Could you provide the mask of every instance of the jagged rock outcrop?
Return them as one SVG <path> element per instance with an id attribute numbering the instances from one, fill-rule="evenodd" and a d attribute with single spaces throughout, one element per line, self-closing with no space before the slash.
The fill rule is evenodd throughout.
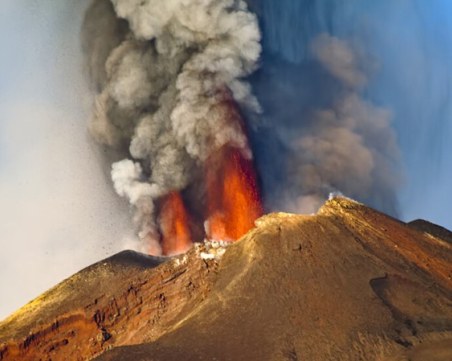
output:
<path id="1" fill-rule="evenodd" d="M 114 257 L 85 270 L 63 283 L 0 324 L 0 360 L 87 360 L 97 355 L 96 361 L 200 360 L 452 360 L 452 246 L 447 239 L 452 234 L 441 228 L 416 224 L 408 225 L 345 198 L 334 198 L 326 203 L 316 215 L 271 214 L 258 219 L 256 227 L 238 242 L 228 247 L 222 258 L 217 260 L 201 256 L 200 247 L 179 258 L 157 266 L 152 258 L 136 255 L 137 265 L 129 260 L 130 254 L 118 255 L 124 262 L 116 262 Z"/>

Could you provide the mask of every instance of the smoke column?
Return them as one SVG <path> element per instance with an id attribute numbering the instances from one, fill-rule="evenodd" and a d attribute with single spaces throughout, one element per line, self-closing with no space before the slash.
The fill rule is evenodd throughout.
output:
<path id="1" fill-rule="evenodd" d="M 156 211 L 157 203 L 168 196 L 179 209 L 181 204 L 174 192 L 184 191 L 199 180 L 208 159 L 225 146 L 239 150 L 243 157 L 250 159 L 252 155 L 240 118 L 231 107 L 230 100 L 254 113 L 261 109 L 243 78 L 255 71 L 261 50 L 257 17 L 248 11 L 245 3 L 240 0 L 175 0 L 171 1 L 151 0 L 144 1 L 128 0 L 98 0 L 93 2 L 86 15 L 82 38 L 93 85 L 98 93 L 90 126 L 91 132 L 97 141 L 117 153 L 111 157 L 124 157 L 112 164 L 112 177 L 115 189 L 119 195 L 127 198 L 134 209 L 134 219 L 148 252 L 160 254 L 160 237 Z M 184 215 L 186 211 L 175 211 L 173 216 Z M 194 199 L 203 199 L 202 195 L 197 195 Z"/>
<path id="2" fill-rule="evenodd" d="M 239 150 L 242 157 L 256 162 L 266 211 L 284 210 L 308 213 L 315 211 L 331 192 L 340 192 L 395 216 L 408 216 L 414 190 L 423 178 L 424 187 L 440 167 L 441 142 L 431 142 L 444 127 L 449 78 L 441 78 L 447 53 L 431 46 L 432 39 L 438 32 L 433 23 L 439 11 L 447 6 L 440 0 L 434 10 L 424 6 L 421 0 L 406 0 L 396 3 L 384 0 L 379 2 L 347 0 L 340 3 L 330 0 L 246 1 L 257 17 L 248 11 L 244 1 L 171 1 L 167 2 L 99 0 L 94 2 L 86 14 L 83 41 L 93 85 L 97 93 L 90 129 L 95 138 L 110 150 L 108 159 L 112 161 L 112 177 L 117 194 L 127 198 L 135 210 L 134 219 L 144 244 L 153 244 L 151 252 L 160 253 L 161 219 L 171 229 L 168 234 L 182 234 L 185 240 L 191 228 L 171 218 L 178 213 L 182 219 L 202 218 L 200 208 L 210 209 L 213 203 L 205 200 L 225 188 L 218 184 L 213 191 L 208 189 L 214 174 L 222 174 L 228 163 L 220 154 L 236 154 L 223 149 L 227 147 Z M 216 214 L 206 218 L 205 231 L 208 236 L 214 221 L 229 218 Z M 437 161 L 425 162 L 419 178 L 419 155 L 428 153 Z M 421 109 L 419 105 L 424 103 L 426 88 L 434 95 L 427 106 Z M 260 59 L 261 44 L 257 20 L 263 32 L 263 54 Z M 436 61 L 429 62 L 426 55 L 435 51 Z M 221 221 L 215 234 L 225 233 Z M 238 113 L 234 112 L 232 103 L 240 105 Z M 224 164 L 216 173 L 214 164 Z M 261 213 L 257 205 L 253 214 Z"/>

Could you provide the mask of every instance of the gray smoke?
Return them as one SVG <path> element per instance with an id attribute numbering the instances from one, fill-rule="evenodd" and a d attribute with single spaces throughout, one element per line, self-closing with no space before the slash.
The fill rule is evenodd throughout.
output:
<path id="1" fill-rule="evenodd" d="M 400 173 L 396 170 L 400 160 L 400 156 L 394 131 L 391 126 L 391 112 L 365 101 L 360 94 L 368 80 L 365 67 L 369 62 L 365 59 L 346 42 L 330 35 L 322 34 L 314 39 L 311 49 L 314 59 L 333 77 L 338 81 L 339 86 L 334 91 L 333 103 L 330 107 L 311 110 L 308 120 L 302 129 L 301 135 L 285 135 L 289 140 L 291 155 L 289 162 L 289 174 L 291 195 L 289 203 L 291 209 L 306 212 L 314 212 L 323 203 L 330 192 L 339 191 L 356 199 L 393 199 L 401 178 Z"/>
<path id="2" fill-rule="evenodd" d="M 93 86 L 97 93 L 92 117 L 89 127 L 94 138 L 109 149 L 123 154 L 124 159 L 112 164 L 112 177 L 117 193 L 129 200 L 135 211 L 134 219 L 139 229 L 139 236 L 146 241 L 147 250 L 152 243 L 153 253 L 159 252 L 157 227 L 155 223 L 154 206 L 156 200 L 171 191 L 184 189 L 192 182 L 197 171 L 212 152 L 228 144 L 241 149 L 244 155 L 251 156 L 251 151 L 240 124 L 229 122 L 224 104 L 232 97 L 242 107 L 255 112 L 259 111 L 259 104 L 251 92 L 250 87 L 243 79 L 256 69 L 261 49 L 259 31 L 256 18 L 241 0 L 111 0 L 95 0 L 87 12 L 82 37 Z"/>

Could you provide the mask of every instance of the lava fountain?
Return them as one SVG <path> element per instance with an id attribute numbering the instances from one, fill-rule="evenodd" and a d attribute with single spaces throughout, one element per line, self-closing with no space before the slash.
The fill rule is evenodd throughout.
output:
<path id="1" fill-rule="evenodd" d="M 254 226 L 254 221 L 263 214 L 263 210 L 258 189 L 256 175 L 253 164 L 251 159 L 244 157 L 240 150 L 226 146 L 208 160 L 207 179 L 207 208 L 208 214 L 206 224 L 206 233 L 208 238 L 215 240 L 236 241 Z"/>
<path id="2" fill-rule="evenodd" d="M 166 255 L 178 254 L 187 251 L 190 247 L 192 243 L 192 238 L 189 225 L 189 217 L 182 197 L 180 192 L 174 191 L 164 197 L 162 201 L 160 213 L 160 224 L 162 253 Z"/>
<path id="3" fill-rule="evenodd" d="M 252 159 L 247 158 L 239 149 L 226 145 L 210 157 L 206 164 L 205 180 L 206 192 L 205 237 L 210 240 L 219 240 L 232 242 L 237 240 L 252 228 L 255 220 L 263 214 L 263 209 L 258 188 L 257 178 Z M 190 226 L 192 218 L 188 212 L 180 192 L 174 191 L 164 197 L 161 202 L 159 222 L 162 252 L 165 256 L 182 253 L 188 250 L 194 241 Z"/>
<path id="4" fill-rule="evenodd" d="M 197 201 L 188 197 L 184 200 L 179 191 L 173 191 L 162 198 L 160 210 L 159 223 L 162 253 L 168 255 L 185 252 L 194 241 L 202 241 L 195 237 L 191 229 L 204 223 L 204 231 L 203 238 L 211 240 L 218 240 L 232 242 L 237 240 L 254 227 L 254 221 L 264 213 L 251 151 L 248 145 L 246 127 L 237 105 L 228 89 L 224 87 L 218 91 L 217 96 L 222 99 L 215 108 L 216 113 L 221 115 L 220 124 L 226 128 L 234 129 L 246 141 L 236 144 L 232 141 L 227 143 L 212 151 L 203 164 L 203 181 L 195 187 L 200 189 L 200 200 L 205 209 L 198 214 L 191 212 L 193 203 Z"/>

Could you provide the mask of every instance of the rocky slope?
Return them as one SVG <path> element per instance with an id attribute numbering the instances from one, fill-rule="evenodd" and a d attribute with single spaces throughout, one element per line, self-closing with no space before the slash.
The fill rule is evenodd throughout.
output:
<path id="1" fill-rule="evenodd" d="M 136 344 L 157 338 L 171 325 L 200 302 L 208 291 L 208 274 L 215 269 L 215 264 L 204 262 L 200 257 L 192 256 L 189 263 L 184 256 L 161 264 L 164 259 L 147 256 L 130 251 L 125 251 L 89 267 L 76 274 L 28 304 L 0 324 L 0 360 L 43 360 L 47 361 L 88 360 L 114 346 Z M 193 249 L 192 254 L 200 254 Z"/>
<path id="2" fill-rule="evenodd" d="M 98 361 L 199 360 L 452 360 L 452 246 L 449 241 L 452 236 L 447 230 L 424 222 L 405 224 L 345 198 L 336 198 L 327 202 L 316 215 L 308 216 L 281 214 L 266 215 L 257 221 L 257 226 L 238 242 L 228 247 L 223 257 L 218 260 L 212 259 L 203 248 L 192 249 L 188 254 L 155 267 L 160 260 L 132 253 L 120 254 L 80 272 L 22 309 L 0 324 L 0 360 L 86 360 L 94 358 Z"/>

